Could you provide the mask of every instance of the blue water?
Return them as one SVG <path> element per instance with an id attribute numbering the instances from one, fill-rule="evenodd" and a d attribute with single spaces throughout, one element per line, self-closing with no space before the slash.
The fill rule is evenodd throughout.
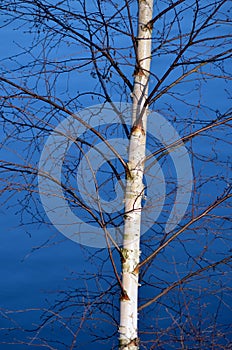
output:
<path id="1" fill-rule="evenodd" d="M 39 226 L 20 226 L 20 215 L 14 215 L 18 208 L 8 208 L 4 204 L 0 212 L 0 350 L 21 350 L 35 348 L 41 350 L 46 349 L 46 338 L 53 349 L 61 350 L 69 349 L 73 338 L 71 332 L 77 330 L 85 311 L 81 306 L 81 296 L 78 300 L 77 294 L 81 294 L 85 302 L 93 301 L 94 297 L 90 292 L 95 289 L 99 293 L 111 284 L 112 269 L 108 261 L 107 251 L 99 252 L 94 249 L 82 247 L 67 239 L 53 228 L 45 225 Z M 119 293 L 115 287 L 109 299 L 114 301 L 115 313 L 107 303 L 107 295 L 103 297 L 102 302 L 97 299 L 98 305 L 105 314 L 100 315 L 95 311 L 92 318 L 85 322 L 78 334 L 76 348 L 85 349 L 108 350 L 117 345 L 117 327 L 108 315 L 112 316 L 117 322 L 118 318 L 117 312 Z M 167 260 L 164 254 L 151 268 L 149 282 L 156 284 L 158 292 L 166 284 L 162 280 L 176 280 L 178 273 L 184 273 L 186 269 L 184 250 L 182 246 L 172 244 L 167 253 Z M 209 244 L 212 254 L 206 257 L 213 260 L 221 259 L 221 254 L 227 253 L 230 248 L 229 242 L 230 225 L 221 227 L 219 223 L 215 230 L 220 236 L 213 243 L 206 239 L 208 233 L 203 225 L 199 229 L 202 235 L 196 243 L 192 241 L 194 233 L 184 236 L 186 240 L 186 246 L 192 254 L 198 255 L 205 243 Z M 229 106 L 224 106 L 225 100 L 224 82 L 212 80 L 202 87 L 201 93 L 206 96 L 206 100 L 202 100 L 202 105 L 207 104 L 213 109 L 226 110 Z M 0 38 L 0 46 L 7 49 L 3 56 L 13 55 L 19 50 L 17 46 L 11 44 L 17 40 L 22 47 L 29 39 L 29 35 L 21 30 L 13 31 L 10 25 Z M 158 326 L 165 328 L 170 322 L 170 315 L 164 313 L 165 305 L 158 305 L 153 309 L 145 309 L 145 314 L 150 324 L 144 321 L 143 328 L 147 330 L 150 325 L 155 325 L 157 321 L 157 316 L 165 315 Z M 219 181 L 213 181 L 203 187 L 199 203 L 211 202 L 221 193 L 221 189 L 225 187 L 225 181 L 218 185 Z M 78 89 L 89 90 L 91 85 L 95 86 L 93 79 L 84 72 L 77 76 L 73 75 L 69 86 L 75 95 Z M 60 308 L 68 307 L 54 317 L 54 324 L 47 319 L 47 323 L 40 333 L 30 332 L 42 324 L 51 310 L 58 311 L 59 307 L 54 307 L 55 303 L 69 298 L 69 302 L 61 304 Z M 180 114 L 185 116 L 185 106 L 176 100 L 172 101 L 167 93 L 159 102 L 157 108 L 164 112 L 169 104 L 175 104 L 175 108 Z M 208 313 L 210 308 L 216 313 L 219 301 L 217 293 L 210 295 L 202 297 L 205 303 L 202 313 Z M 199 162 L 196 168 L 200 171 L 202 176 L 217 175 L 219 171 L 214 163 Z M 226 304 L 221 320 L 227 324 L 231 323 L 231 314 L 230 309 L 231 297 L 223 287 L 221 293 Z M 218 289 L 217 278 L 210 273 L 208 283 L 199 281 L 190 285 L 194 293 L 201 292 L 201 287 L 206 287 L 214 285 Z M 215 144 L 211 143 L 202 136 L 201 146 L 198 138 L 195 142 L 197 153 L 210 154 L 213 145 L 215 152 Z M 220 144 L 216 148 L 217 157 L 221 160 L 228 160 L 228 143 Z M 96 329 L 100 329 L 101 335 L 106 337 L 101 344 L 92 343 L 91 333 Z M 145 300 L 154 296 L 154 289 L 142 285 L 141 290 L 141 297 Z M 160 72 L 166 68 L 168 61 L 158 59 L 152 63 Z M 97 277 L 98 272 L 102 267 L 104 261 L 105 280 L 100 283 Z M 76 323 L 70 320 L 71 331 L 64 327 L 65 317 L 72 315 Z M 211 110 L 208 115 L 199 115 L 200 119 L 210 120 L 217 116 Z M 185 123 L 177 118 L 176 127 L 184 134 Z M 225 162 L 225 168 L 221 170 L 226 180 L 228 176 L 228 164 Z M 11 69 L 17 67 L 13 61 L 9 61 L 4 68 Z M 174 260 L 182 265 L 182 271 L 175 271 Z M 175 302 L 179 296 L 178 291 L 171 292 L 171 296 Z M 15 204 L 21 195 L 10 200 L 9 204 Z M 173 256 L 173 266 L 166 268 L 166 262 L 172 260 Z M 85 107 L 91 103 L 91 98 L 86 96 Z M 220 215 L 230 215 L 228 207 L 227 212 L 223 209 Z M 20 146 L 13 145 L 12 149 L 20 152 Z M 214 231 L 214 225 L 207 225 L 206 229 Z M 192 93 L 192 99 L 198 98 L 197 93 Z M 11 160 L 15 157 L 8 154 L 6 159 Z M 58 91 L 62 84 L 61 80 L 57 85 Z M 220 138 L 229 137 L 222 132 Z M 112 334 L 112 341 L 106 338 Z M 149 253 L 149 240 L 146 248 Z M 225 268 L 225 277 L 229 273 Z M 178 92 L 183 92 L 178 85 Z M 88 279 L 93 274 L 94 280 Z M 195 210 L 200 212 L 202 207 Z M 214 132 L 210 135 L 217 136 Z M 193 314 L 199 311 L 195 309 Z M 46 314 L 43 310 L 49 310 Z M 105 322 L 101 321 L 105 316 Z M 72 48 L 75 53 L 76 47 Z"/>

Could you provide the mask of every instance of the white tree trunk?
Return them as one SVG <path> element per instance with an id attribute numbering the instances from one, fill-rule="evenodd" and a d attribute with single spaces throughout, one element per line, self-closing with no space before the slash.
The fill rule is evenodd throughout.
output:
<path id="1" fill-rule="evenodd" d="M 133 127 L 131 131 L 129 150 L 129 158 L 128 167 L 129 171 L 127 175 L 125 201 L 124 238 L 122 252 L 122 282 L 124 293 L 122 293 L 120 305 L 120 326 L 119 328 L 120 340 L 119 350 L 132 350 L 139 349 L 138 332 L 138 273 L 135 268 L 139 262 L 140 248 L 141 205 L 144 192 L 143 178 L 145 153 L 147 108 L 143 109 L 144 104 L 147 98 L 151 55 L 151 36 L 152 28 L 147 25 L 152 18 L 153 6 L 153 0 L 138 0 L 139 12 L 138 20 L 137 63 L 134 75 L 133 105 L 132 122 Z"/>

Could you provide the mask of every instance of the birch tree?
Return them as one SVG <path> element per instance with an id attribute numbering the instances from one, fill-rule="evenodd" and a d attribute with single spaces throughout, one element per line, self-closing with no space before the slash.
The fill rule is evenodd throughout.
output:
<path id="1" fill-rule="evenodd" d="M 145 186 L 143 181 L 144 171 L 144 163 L 146 152 L 146 128 L 147 108 L 146 103 L 148 95 L 149 76 L 151 56 L 151 48 L 152 26 L 149 24 L 152 20 L 153 6 L 153 1 L 142 1 L 138 3 L 138 29 L 136 59 L 136 67 L 134 75 L 133 102 L 132 130 L 130 136 L 128 169 L 125 198 L 125 223 L 123 244 L 122 273 L 122 279 L 123 295 L 121 296 L 120 317 L 120 349 L 138 349 L 138 327 L 137 323 L 138 315 L 138 272 L 136 269 L 139 263 L 140 247 L 140 234 L 141 220 L 142 200 Z"/>
<path id="2" fill-rule="evenodd" d="M 36 309 L 41 313 L 41 324 L 28 330 L 16 322 L 17 315 L 31 311 L 30 307 L 25 310 L 1 310 L 3 321 L 7 320 L 8 333 L 4 325 L 0 330 L 3 344 L 39 346 L 50 349 L 68 349 L 89 348 L 130 350 L 175 348 L 180 349 L 228 349 L 231 345 L 232 333 L 228 315 L 231 308 L 231 219 L 230 148 L 231 108 L 229 103 L 231 96 L 231 5 L 227 0 L 161 1 L 143 0 L 91 1 L 3 0 L 0 5 L 3 36 L 11 35 L 12 52 L 4 53 L 1 62 L 1 107 L 2 157 L 0 161 L 3 205 L 16 205 L 23 224 L 30 217 L 33 224 L 52 229 L 62 240 L 58 225 L 51 221 L 46 205 L 42 207 L 38 187 L 39 179 L 51 180 L 60 190 L 56 193 L 45 191 L 44 195 L 55 201 L 63 196 L 74 214 L 93 227 L 104 243 L 104 249 L 92 250 L 76 244 L 79 253 L 84 252 L 83 258 L 92 262 L 92 270 L 87 274 L 77 269 L 76 286 L 60 292 L 55 299 L 52 307 Z M 173 167 L 174 152 L 184 147 L 187 149 L 193 173 L 192 196 L 185 214 L 170 230 L 165 230 L 171 213 L 176 214 L 183 197 L 178 197 L 178 186 L 185 192 L 185 185 L 177 183 L 178 170 Z M 41 172 L 40 161 L 46 146 L 53 135 L 60 137 L 68 154 L 61 157 L 54 141 L 50 157 L 57 155 L 63 160 L 62 166 L 55 157 L 48 172 Z M 151 175 L 165 193 L 164 198 L 150 198 L 145 207 L 149 181 L 145 178 L 155 163 L 163 172 L 164 187 L 156 173 Z M 159 114 L 152 114 L 153 109 L 164 117 L 163 129 L 172 124 L 169 140 L 156 139 L 149 128 L 148 119 L 157 118 Z M 100 111 L 106 107 L 122 121 L 119 130 L 115 124 L 92 125 L 96 110 L 91 105 L 100 105 Z M 101 164 L 99 177 L 90 160 L 87 171 L 78 170 L 82 158 L 93 149 L 106 160 L 107 169 Z M 114 212 L 104 212 L 103 202 L 111 201 L 110 192 L 116 192 L 116 181 L 125 192 L 123 211 L 116 207 Z M 111 136 L 128 138 L 128 155 L 121 155 Z M 130 103 L 132 107 L 130 128 L 125 121 L 125 117 L 119 107 L 120 103 Z M 84 200 L 77 186 L 78 171 L 87 194 Z M 123 236 L 122 245 L 110 235 L 112 226 Z M 147 230 L 142 227 L 145 210 L 152 212 Z M 66 133 L 60 128 L 68 119 L 74 127 Z M 59 179 L 52 175 L 56 166 L 63 170 Z M 162 207 L 156 218 L 152 210 L 153 206 Z M 93 180 L 94 195 L 88 188 L 89 179 Z M 90 118 L 84 119 L 87 106 L 92 113 Z M 105 147 L 103 151 L 97 145 L 101 141 Z M 76 131 L 85 127 L 80 137 Z M 105 156 L 108 151 L 112 154 L 110 160 Z M 187 163 L 181 163 L 181 167 L 188 169 Z M 65 210 L 60 206 L 60 218 Z M 72 143 L 75 147 L 74 151 L 68 146 Z M 178 132 L 181 138 L 173 137 Z M 67 231 L 72 225 L 68 222 Z"/>

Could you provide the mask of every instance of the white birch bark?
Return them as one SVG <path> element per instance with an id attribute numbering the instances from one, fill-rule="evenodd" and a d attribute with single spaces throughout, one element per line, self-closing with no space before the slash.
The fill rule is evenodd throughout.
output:
<path id="1" fill-rule="evenodd" d="M 144 192 L 143 178 L 145 153 L 147 108 L 141 112 L 147 97 L 149 76 L 151 57 L 151 36 L 152 28 L 146 25 L 152 19 L 153 5 L 153 0 L 138 0 L 139 9 L 138 22 L 137 63 L 134 75 L 133 106 L 132 121 L 133 127 L 131 131 L 129 150 L 129 157 L 128 168 L 130 172 L 127 176 L 125 199 L 124 238 L 122 252 L 122 283 L 124 292 L 121 297 L 120 305 L 119 350 L 134 350 L 139 349 L 138 330 L 138 273 L 135 268 L 139 262 L 140 248 L 141 205 Z"/>

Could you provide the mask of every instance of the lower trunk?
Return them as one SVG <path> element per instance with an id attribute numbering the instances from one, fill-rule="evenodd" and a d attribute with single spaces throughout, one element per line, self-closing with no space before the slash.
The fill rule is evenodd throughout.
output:
<path id="1" fill-rule="evenodd" d="M 144 190 L 143 177 L 144 165 L 142 161 L 145 155 L 145 133 L 140 127 L 133 130 L 130 141 L 129 158 L 126 191 L 125 197 L 124 240 L 122 251 L 122 284 L 124 289 L 124 293 L 121 297 L 120 314 L 120 349 L 128 350 L 138 349 L 138 342 L 137 323 L 138 317 L 137 313 L 138 297 L 138 273 L 135 269 L 139 262 L 140 250 L 140 243 L 141 207 Z"/>

